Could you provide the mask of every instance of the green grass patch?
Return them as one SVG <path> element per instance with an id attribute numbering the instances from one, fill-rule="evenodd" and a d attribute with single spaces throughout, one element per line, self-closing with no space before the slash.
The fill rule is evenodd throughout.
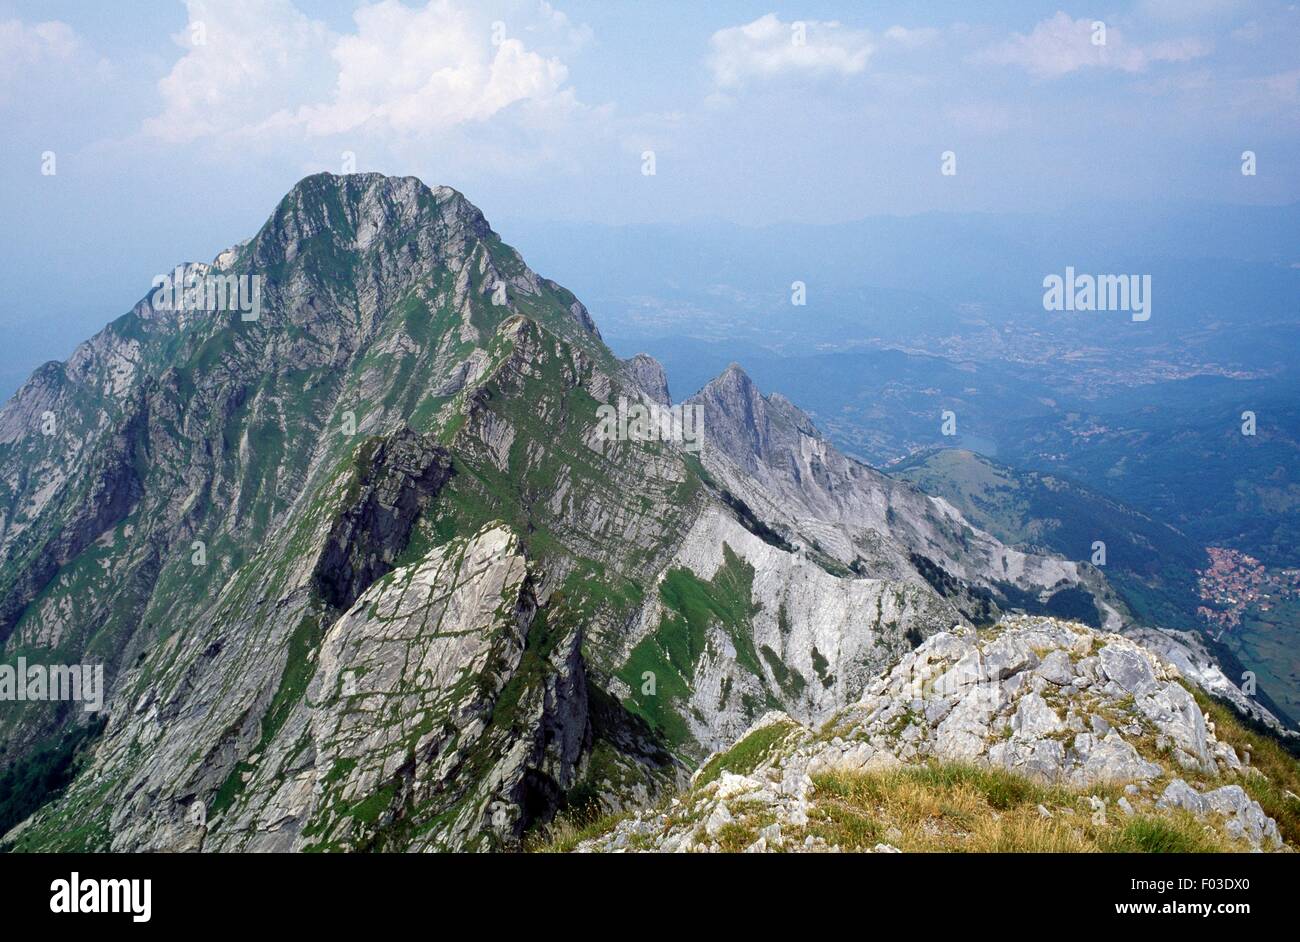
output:
<path id="1" fill-rule="evenodd" d="M 798 727 L 792 722 L 777 722 L 754 730 L 726 751 L 713 756 L 702 769 L 693 786 L 697 789 L 718 778 L 724 772 L 743 775 L 753 772 L 785 739 L 789 733 Z"/>

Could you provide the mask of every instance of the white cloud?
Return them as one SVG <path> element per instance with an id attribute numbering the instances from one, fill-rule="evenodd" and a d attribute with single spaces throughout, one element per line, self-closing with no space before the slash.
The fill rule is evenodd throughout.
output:
<path id="1" fill-rule="evenodd" d="M 566 51 L 576 51 L 589 43 L 594 35 L 590 26 L 585 24 L 575 25 L 565 13 L 555 8 L 545 0 L 541 0 L 537 9 L 537 22 L 525 24 L 526 32 L 544 42 L 558 41 Z"/>
<path id="2" fill-rule="evenodd" d="M 1014 34 L 1010 39 L 975 55 L 972 61 L 1019 66 L 1037 77 L 1055 78 L 1089 67 L 1121 70 L 1127 72 L 1141 72 L 1155 62 L 1183 62 L 1208 54 L 1209 47 L 1196 38 L 1181 38 L 1140 45 L 1130 42 L 1118 27 L 1106 23 L 1103 46 L 1094 43 L 1094 21 L 1090 19 L 1074 20 L 1062 11 L 1052 17 L 1038 23 L 1030 34 Z"/>
<path id="3" fill-rule="evenodd" d="M 864 31 L 851 30 L 834 21 L 803 21 L 783 22 L 774 14 L 768 14 L 746 25 L 718 30 L 710 39 L 711 49 L 708 65 L 718 86 L 725 89 L 736 89 L 750 82 L 780 75 L 847 76 L 863 72 L 874 49 L 870 35 Z"/>
<path id="4" fill-rule="evenodd" d="M 568 74 L 565 65 L 556 58 L 546 58 L 525 48 L 521 40 L 506 34 L 494 48 L 491 41 L 491 23 L 444 0 L 436 0 L 420 11 L 391 0 L 363 8 L 356 13 L 357 34 L 340 38 L 332 53 L 339 67 L 336 94 L 331 102 L 302 110 L 299 117 L 312 135 L 347 132 L 370 122 L 401 132 L 428 132 L 488 118 L 518 101 L 547 101 L 559 94 Z"/>
<path id="5" fill-rule="evenodd" d="M 78 50 L 81 41 L 70 26 L 60 21 L 47 21 L 29 25 L 17 19 L 0 22 L 0 76 L 8 77 L 24 67 L 47 61 L 68 61 Z"/>
<path id="6" fill-rule="evenodd" d="M 51 70 L 76 68 L 79 73 L 84 73 L 88 64 L 93 65 L 98 76 L 102 77 L 108 65 L 102 60 L 97 61 L 82 38 L 66 23 L 55 20 L 36 23 L 29 25 L 17 18 L 0 22 L 0 98 L 5 97 L 17 82 L 35 72 L 47 73 Z"/>
<path id="7" fill-rule="evenodd" d="M 896 25 L 885 30 L 884 37 L 888 40 L 910 49 L 930 45 L 940 36 L 940 30 L 931 27 L 907 28 Z"/>
<path id="8" fill-rule="evenodd" d="M 208 8 L 199 0 L 188 0 L 191 26 L 176 38 L 188 51 L 159 85 L 164 112 L 146 123 L 146 132 L 170 141 L 186 141 L 224 134 L 255 135 L 298 133 L 313 138 L 361 131 L 423 136 L 467 123 L 482 122 L 515 105 L 535 105 L 549 110 L 577 107 L 562 60 L 528 49 L 519 35 L 572 48 L 585 42 L 591 31 L 573 26 L 565 15 L 544 2 L 499 22 L 474 3 L 434 0 L 419 8 L 388 0 L 361 7 L 354 14 L 355 31 L 340 36 L 298 10 L 290 0 L 231 0 Z M 192 44 L 192 26 L 201 21 L 206 29 L 206 44 Z"/>
<path id="9" fill-rule="evenodd" d="M 306 17 L 288 0 L 227 0 L 209 5 L 200 0 L 187 0 L 189 18 L 186 28 L 172 38 L 187 51 L 157 86 L 164 105 L 162 113 L 144 122 L 145 133 L 169 142 L 180 143 L 221 135 L 236 134 L 282 110 L 296 107 L 305 96 L 324 93 L 329 87 L 330 52 L 334 39 L 325 25 Z"/>

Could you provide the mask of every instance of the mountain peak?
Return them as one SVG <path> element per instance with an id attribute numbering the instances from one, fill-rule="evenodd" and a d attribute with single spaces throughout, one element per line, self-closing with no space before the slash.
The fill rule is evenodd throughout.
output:
<path id="1" fill-rule="evenodd" d="M 348 347 L 374 336 L 386 314 L 403 304 L 449 310 L 461 323 L 457 341 L 472 341 L 490 334 L 503 317 L 516 313 L 567 315 L 542 319 L 564 332 L 575 321 L 581 335 L 599 341 L 599 333 L 585 308 L 566 289 L 531 272 L 522 257 L 493 231 L 481 211 L 460 192 L 448 186 L 429 186 L 414 176 L 317 173 L 298 181 L 285 195 L 255 236 L 217 255 L 216 266 L 226 274 L 262 276 L 264 307 L 310 331 L 318 324 L 349 338 Z"/>
<path id="2" fill-rule="evenodd" d="M 710 438 L 743 467 L 752 470 L 755 459 L 771 463 L 778 441 L 794 447 L 802 435 L 820 440 L 821 436 L 809 417 L 791 401 L 777 393 L 765 396 L 742 367 L 733 361 L 726 369 L 688 401 L 703 404 Z"/>
<path id="3" fill-rule="evenodd" d="M 767 402 L 746 372 L 734 362 L 687 401 L 703 407 L 708 439 L 714 445 L 750 472 L 771 454 L 772 424 Z"/>
<path id="4" fill-rule="evenodd" d="M 654 401 L 664 405 L 671 405 L 671 398 L 666 374 L 661 364 L 653 357 L 644 353 L 638 353 L 622 362 L 626 370 L 639 387 L 649 394 Z"/>
<path id="5" fill-rule="evenodd" d="M 427 229 L 437 233 L 438 241 L 468 244 L 494 236 L 483 214 L 459 192 L 447 186 L 430 187 L 414 176 L 396 177 L 375 173 L 341 175 L 318 173 L 300 180 L 286 194 L 250 246 L 255 262 L 265 265 L 292 260 L 293 244 L 312 241 L 343 250 L 366 251 L 378 243 L 406 247 L 413 231 Z"/>
<path id="6" fill-rule="evenodd" d="M 713 382 L 737 383 L 752 388 L 754 385 L 752 380 L 740 364 L 733 360 L 726 368 Z"/>
<path id="7" fill-rule="evenodd" d="M 460 193 L 406 176 L 314 174 L 293 186 L 255 237 L 217 256 L 219 277 L 259 285 L 257 315 L 145 302 L 80 347 L 67 364 L 46 366 L 0 414 L 0 651 L 102 656 L 109 725 L 95 728 L 66 788 L 31 815 L 0 811 L 0 845 L 52 850 L 89 833 L 95 850 L 408 850 L 512 848 L 578 795 L 609 807 L 654 800 L 686 783 L 683 762 L 730 742 L 772 704 L 811 724 L 857 703 L 872 672 L 958 620 L 984 621 L 1010 602 L 1120 621 L 1069 561 L 1020 554 L 969 526 L 954 510 L 839 454 L 787 398 L 763 394 L 736 362 L 688 401 L 702 406 L 624 423 L 621 395 L 669 398 L 663 368 L 646 354 L 618 362 L 573 294 L 532 272 Z M 80 713 L 33 703 L 0 713 L 5 769 L 72 728 Z M 643 688 L 647 666 L 669 684 Z M 609 406 L 622 427 L 609 434 Z"/>
<path id="8" fill-rule="evenodd" d="M 464 199 L 463 195 L 453 188 L 440 185 L 430 186 L 415 176 L 392 176 L 375 172 L 340 174 L 323 171 L 303 177 L 288 190 L 281 202 L 317 198 L 331 191 L 347 196 L 353 196 L 360 193 L 382 192 L 399 201 L 409 201 L 412 196 L 427 194 L 440 201 L 457 198 Z"/>

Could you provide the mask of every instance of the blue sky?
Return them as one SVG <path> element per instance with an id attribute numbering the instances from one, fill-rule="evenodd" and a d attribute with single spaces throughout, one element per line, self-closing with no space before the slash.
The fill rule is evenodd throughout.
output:
<path id="1" fill-rule="evenodd" d="M 256 230 L 285 190 L 310 171 L 343 171 L 346 152 L 360 169 L 414 175 L 463 190 L 508 239 L 510 220 L 583 220 L 607 223 L 729 221 L 748 225 L 825 222 L 932 211 L 1031 212 L 1110 203 L 1138 214 L 1175 202 L 1287 204 L 1300 199 L 1300 6 L 1294 3 L 1199 0 L 1101 0 L 1097 6 L 1061 3 L 679 3 L 447 0 L 368 3 L 273 0 L 136 0 L 129 4 L 0 1 L 0 210 L 0 269 L 7 287 L 0 309 L 0 383 L 7 392 L 39 359 L 60 356 L 147 291 L 152 276 L 185 259 L 205 259 Z M 1257 153 L 1257 175 L 1239 172 L 1243 150 Z M 956 153 L 956 176 L 939 173 L 942 152 Z M 641 174 L 645 150 L 655 151 L 656 175 Z M 56 173 L 41 174 L 44 153 L 54 152 Z"/>

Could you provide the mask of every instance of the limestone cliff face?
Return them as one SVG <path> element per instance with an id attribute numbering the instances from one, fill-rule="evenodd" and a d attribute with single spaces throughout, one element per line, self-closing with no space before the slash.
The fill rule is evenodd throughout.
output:
<path id="1" fill-rule="evenodd" d="M 988 534 L 971 526 L 949 505 L 841 454 L 821 436 L 805 414 L 779 394 L 763 396 L 745 373 L 735 364 L 688 401 L 704 408 L 708 467 L 739 496 L 804 550 L 827 557 L 860 573 L 910 580 L 926 580 L 942 591 L 947 580 L 954 589 L 975 585 L 989 590 L 992 602 L 1008 600 L 1004 586 L 1030 591 L 1046 605 L 1055 591 L 1080 585 L 1088 578 L 1077 563 L 1027 554 L 1008 548 Z M 1118 627 L 1118 613 L 1103 599 L 1094 616 L 1101 623 Z"/>
<path id="2" fill-rule="evenodd" d="M 755 711 L 775 704 L 805 722 L 816 723 L 858 695 L 866 679 L 910 647 L 912 641 L 950 627 L 962 617 L 926 585 L 895 580 L 833 574 L 803 555 L 771 545 L 745 528 L 720 505 L 707 509 L 686 536 L 658 585 L 672 585 L 678 573 L 689 573 L 702 584 L 720 584 L 747 576 L 744 613 L 733 623 L 719 618 L 706 628 L 698 661 L 686 676 L 690 693 L 680 709 L 692 738 L 705 751 L 732 743 L 753 721 Z M 662 591 L 643 608 L 625 643 L 633 655 L 644 654 L 644 648 L 668 647 L 674 638 L 664 629 L 680 617 L 677 594 Z M 628 694 L 639 700 L 639 692 L 629 685 Z"/>
<path id="3" fill-rule="evenodd" d="M 871 678 L 931 636 L 959 625 L 991 623 L 1007 610 L 1047 611 L 1066 602 L 1110 628 L 1121 620 L 1099 576 L 1067 561 L 1015 552 L 967 524 L 953 509 L 839 454 L 789 401 L 761 395 L 734 369 L 689 401 L 703 408 L 705 449 L 697 455 L 669 437 L 603 437 L 596 417 L 601 404 L 670 402 L 662 369 L 649 358 L 615 359 L 577 298 L 531 271 L 461 194 L 406 178 L 316 175 L 295 186 L 256 235 L 192 270 L 264 278 L 261 316 L 160 310 L 148 297 L 61 363 L 42 367 L 0 412 L 0 639 L 4 656 L 104 663 L 109 680 L 106 726 L 76 756 L 75 781 L 5 839 L 19 849 L 387 850 L 516 847 L 525 831 L 567 809 L 639 806 L 684 783 L 688 768 L 775 708 L 814 724 L 857 702 Z M 32 702 L 0 714 L 0 765 L 16 765 L 85 717 Z"/>
<path id="4" fill-rule="evenodd" d="M 1049 611 L 1063 601 L 1078 602 L 1097 624 L 1119 629 L 1123 620 L 1100 576 L 1069 561 L 1018 552 L 966 523 L 954 509 L 839 453 L 794 405 L 778 395 L 764 396 L 735 364 L 685 403 L 703 409 L 705 446 L 701 456 L 708 502 L 657 577 L 658 590 L 621 641 L 629 665 L 675 673 L 686 691 L 678 712 L 693 744 L 713 749 L 734 741 L 765 705 L 782 709 L 802 722 L 817 723 L 857 697 L 867 679 L 931 635 L 957 625 L 990 623 L 1004 610 Z M 744 611 L 697 629 L 688 666 L 669 654 L 680 641 L 673 626 L 690 617 L 675 585 L 685 572 L 717 603 L 727 582 L 743 582 Z M 624 669 L 615 688 L 650 712 L 664 706 L 638 694 L 637 671 Z"/>

